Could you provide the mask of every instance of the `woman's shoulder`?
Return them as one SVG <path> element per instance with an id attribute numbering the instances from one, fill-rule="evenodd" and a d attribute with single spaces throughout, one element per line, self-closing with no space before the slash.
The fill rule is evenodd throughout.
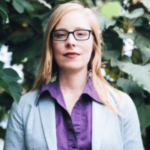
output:
<path id="1" fill-rule="evenodd" d="M 26 94 L 22 96 L 21 97 L 20 101 L 17 103 L 18 102 L 14 101 L 11 107 L 11 111 L 10 116 L 11 120 L 13 117 L 13 120 L 17 120 L 18 123 L 19 121 L 21 125 L 22 123 L 21 119 L 22 120 L 23 119 L 25 121 L 31 110 L 31 109 L 38 110 L 34 108 L 36 108 L 36 102 L 38 98 L 39 90 L 35 90 L 37 91 L 33 91 Z"/>
<path id="2" fill-rule="evenodd" d="M 19 105 L 29 104 L 33 104 L 37 101 L 39 94 L 39 90 L 33 90 L 35 91 L 31 91 L 22 96 L 21 97 L 20 102 L 19 100 Z"/>
<path id="3" fill-rule="evenodd" d="M 111 87 L 108 87 L 109 95 L 109 99 L 111 104 L 113 104 L 116 108 L 116 106 L 121 108 L 122 110 L 122 111 L 126 109 L 127 107 L 128 109 L 131 108 L 131 109 L 135 107 L 134 103 L 130 96 L 126 93 L 122 91 L 115 89 Z"/>
<path id="4" fill-rule="evenodd" d="M 39 94 L 39 90 L 34 90 L 36 91 L 31 91 L 22 96 L 21 97 L 20 101 L 18 103 L 14 102 L 12 105 L 12 107 L 18 108 L 22 110 L 24 109 L 22 108 L 25 108 L 27 106 L 36 106 L 36 102 L 38 99 Z"/>

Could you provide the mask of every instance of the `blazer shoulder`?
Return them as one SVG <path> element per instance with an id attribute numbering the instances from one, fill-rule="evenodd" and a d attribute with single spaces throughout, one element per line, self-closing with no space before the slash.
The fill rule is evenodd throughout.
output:
<path id="1" fill-rule="evenodd" d="M 127 107 L 135 107 L 133 101 L 128 94 L 119 90 L 111 88 L 112 87 L 108 87 L 109 93 L 109 99 L 111 103 L 112 104 L 116 107 L 120 107 L 121 109 L 125 109 Z"/>
<path id="2" fill-rule="evenodd" d="M 20 108 L 24 107 L 26 105 L 35 105 L 37 100 L 38 100 L 39 94 L 40 93 L 39 90 L 37 90 L 29 92 L 22 96 L 21 97 L 21 98 L 18 104 Z"/>

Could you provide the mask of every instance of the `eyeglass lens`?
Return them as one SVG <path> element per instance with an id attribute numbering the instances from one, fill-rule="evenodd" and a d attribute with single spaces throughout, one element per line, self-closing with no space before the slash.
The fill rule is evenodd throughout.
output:
<path id="1" fill-rule="evenodd" d="M 90 32 L 86 30 L 76 30 L 75 32 L 74 30 L 74 35 L 77 40 L 85 40 L 89 38 L 89 34 Z M 68 34 L 69 34 L 67 31 L 63 30 L 57 30 L 59 31 L 55 30 L 53 34 L 54 39 L 57 40 L 66 40 L 68 38 Z"/>

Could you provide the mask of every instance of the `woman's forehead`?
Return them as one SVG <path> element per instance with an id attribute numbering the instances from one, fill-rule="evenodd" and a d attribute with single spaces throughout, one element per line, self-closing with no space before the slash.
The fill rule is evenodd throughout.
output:
<path id="1" fill-rule="evenodd" d="M 59 20 L 58 24 L 57 24 L 55 29 L 66 29 L 70 30 L 81 29 L 91 29 L 87 16 L 82 12 L 84 11 L 75 10 L 73 11 L 71 11 L 67 13 Z"/>

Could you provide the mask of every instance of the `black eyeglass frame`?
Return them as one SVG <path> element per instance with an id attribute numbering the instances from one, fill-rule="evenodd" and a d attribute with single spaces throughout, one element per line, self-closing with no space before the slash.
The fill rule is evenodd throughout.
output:
<path id="1" fill-rule="evenodd" d="M 78 41 L 85 41 L 89 39 L 90 37 L 90 33 L 92 33 L 92 31 L 87 29 L 77 29 L 79 30 L 75 30 L 71 32 L 66 30 L 53 30 L 52 32 L 52 36 L 53 40 L 58 41 L 66 41 L 71 33 L 72 34 L 73 34 L 74 38 Z M 68 34 L 66 39 L 64 40 L 56 40 L 54 37 L 54 32 L 56 31 L 66 31 Z M 77 39 L 75 36 L 74 32 L 76 32 L 77 31 L 88 31 L 89 33 L 89 35 L 87 39 Z"/>

